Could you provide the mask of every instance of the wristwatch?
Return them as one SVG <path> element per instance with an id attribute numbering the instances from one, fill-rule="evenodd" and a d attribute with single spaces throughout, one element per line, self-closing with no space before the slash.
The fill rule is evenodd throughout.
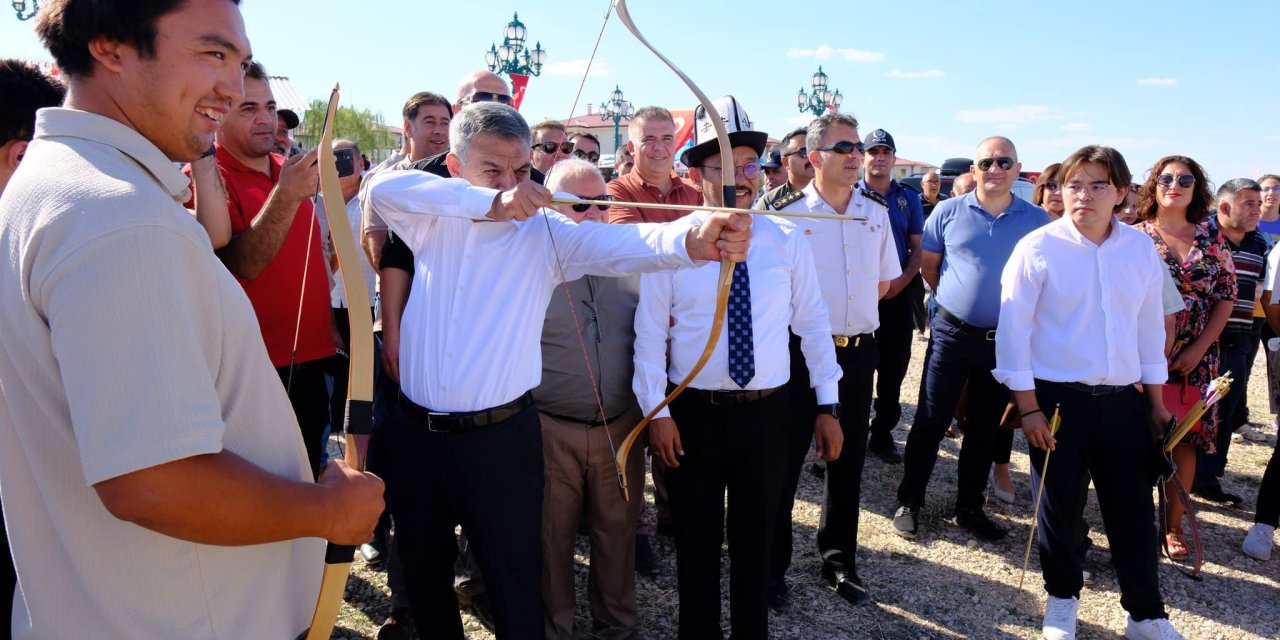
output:
<path id="1" fill-rule="evenodd" d="M 830 415 L 838 420 L 841 416 L 841 404 L 837 402 L 838 403 L 826 404 L 821 404 L 817 406 L 817 413 L 820 414 Z"/>

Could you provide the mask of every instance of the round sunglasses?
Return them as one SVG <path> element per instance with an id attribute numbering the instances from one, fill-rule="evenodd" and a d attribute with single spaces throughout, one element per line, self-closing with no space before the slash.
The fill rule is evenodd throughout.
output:
<path id="1" fill-rule="evenodd" d="M 1176 176 L 1169 174 L 1161 174 L 1156 179 L 1156 183 L 1161 187 L 1167 189 L 1171 188 L 1176 182 L 1177 186 L 1184 189 L 1192 187 L 1195 183 L 1195 177 L 1189 174 L 1184 174 Z"/>
<path id="2" fill-rule="evenodd" d="M 539 149 L 547 154 L 552 154 L 556 152 L 557 148 L 564 154 L 570 154 L 573 150 L 574 145 L 569 142 L 564 142 L 558 143 L 551 141 L 537 143 L 531 144 L 531 149 Z"/>

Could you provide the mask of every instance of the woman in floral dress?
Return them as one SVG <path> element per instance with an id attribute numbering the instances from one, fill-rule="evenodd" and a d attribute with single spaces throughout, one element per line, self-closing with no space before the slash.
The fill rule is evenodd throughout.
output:
<path id="1" fill-rule="evenodd" d="M 1236 293 L 1235 269 L 1229 251 L 1218 231 L 1204 222 L 1211 213 L 1213 196 L 1204 171 L 1194 160 L 1184 156 L 1169 156 L 1158 160 L 1138 194 L 1138 227 L 1152 236 L 1158 253 L 1164 260 L 1188 308 L 1176 315 L 1174 340 L 1169 355 L 1170 384 L 1183 380 L 1202 391 L 1211 380 L 1219 375 L 1220 357 L 1218 339 L 1230 316 Z M 1188 433 L 1174 450 L 1173 458 L 1178 468 L 1177 475 L 1184 487 L 1190 487 L 1194 475 L 1197 447 L 1211 454 L 1215 449 L 1215 435 L 1218 425 L 1216 407 L 1205 414 L 1198 429 Z M 1183 506 L 1174 499 L 1167 508 L 1165 551 L 1173 560 L 1187 558 L 1188 549 L 1181 530 Z M 1166 487 L 1170 496 L 1176 491 L 1170 482 Z"/>

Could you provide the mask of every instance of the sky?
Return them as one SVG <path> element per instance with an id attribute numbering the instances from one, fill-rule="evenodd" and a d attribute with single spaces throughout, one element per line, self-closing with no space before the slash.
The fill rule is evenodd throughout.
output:
<path id="1" fill-rule="evenodd" d="M 979 140 L 992 134 L 1013 139 L 1025 171 L 1036 171 L 1087 144 L 1106 144 L 1121 150 L 1138 180 L 1161 155 L 1186 154 L 1204 165 L 1214 183 L 1280 171 L 1280 55 L 1275 44 L 1280 15 L 1268 2 L 1054 2 L 1020 3 L 864 2 L 793 3 L 749 0 L 629 0 L 630 12 L 641 32 L 711 97 L 735 95 L 758 128 L 777 138 L 813 117 L 797 110 L 794 97 L 820 65 L 845 98 L 840 111 L 857 116 L 862 135 L 882 127 L 895 137 L 899 157 L 939 164 L 948 157 L 971 157 Z M 587 102 L 598 105 L 618 86 L 633 104 L 692 109 L 697 99 L 611 15 L 576 110 L 572 105 L 610 0 L 465 1 L 377 0 L 361 3 L 243 0 L 241 6 L 255 56 L 274 75 L 289 76 L 304 97 L 325 99 L 334 81 L 342 83 L 344 103 L 381 112 L 388 124 L 399 125 L 402 102 L 415 91 L 431 90 L 453 98 L 458 78 L 484 66 L 484 55 L 517 11 L 531 38 L 548 51 L 546 68 L 529 85 L 521 113 L 531 122 L 585 114 Z M 49 61 L 27 22 L 19 22 L 7 9 L 0 16 L 0 56 Z"/>

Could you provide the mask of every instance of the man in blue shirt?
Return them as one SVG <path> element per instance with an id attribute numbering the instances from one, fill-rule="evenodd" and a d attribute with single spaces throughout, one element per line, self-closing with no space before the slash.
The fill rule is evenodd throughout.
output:
<path id="1" fill-rule="evenodd" d="M 923 295 L 923 286 L 919 273 L 921 262 L 921 240 L 924 222 L 923 208 L 918 194 L 891 177 L 896 159 L 896 149 L 893 137 L 884 129 L 877 129 L 866 136 L 865 142 L 867 162 L 864 177 L 855 187 L 879 193 L 887 204 L 891 231 L 902 271 L 900 276 L 890 281 L 889 289 L 879 301 L 879 326 L 874 335 L 880 351 L 874 402 L 875 417 L 871 421 L 868 451 L 889 464 L 900 464 L 901 458 L 890 433 L 901 417 L 900 390 L 910 361 L 912 338 L 915 327 L 912 303 L 913 295 Z"/>
<path id="2" fill-rule="evenodd" d="M 932 321 L 930 344 L 925 357 L 924 374 L 915 419 L 906 444 L 904 476 L 897 492 L 900 504 L 892 523 L 897 534 L 914 539 L 918 526 L 918 515 L 925 502 L 925 492 L 937 458 L 938 446 L 950 422 L 963 387 L 968 383 L 968 421 L 959 458 L 956 523 L 982 540 L 997 541 L 1007 534 L 983 513 L 984 497 L 998 421 L 1009 398 L 1009 390 L 995 381 L 990 371 L 995 367 L 995 335 L 999 314 L 1002 270 L 1019 239 L 1050 220 L 1043 210 L 1013 195 L 1010 189 L 1021 168 L 1013 142 L 1003 137 L 990 137 L 979 143 L 972 170 L 976 183 L 976 191 L 939 203 L 925 226 L 922 241 L 922 275 L 936 293 L 937 311 Z"/>

